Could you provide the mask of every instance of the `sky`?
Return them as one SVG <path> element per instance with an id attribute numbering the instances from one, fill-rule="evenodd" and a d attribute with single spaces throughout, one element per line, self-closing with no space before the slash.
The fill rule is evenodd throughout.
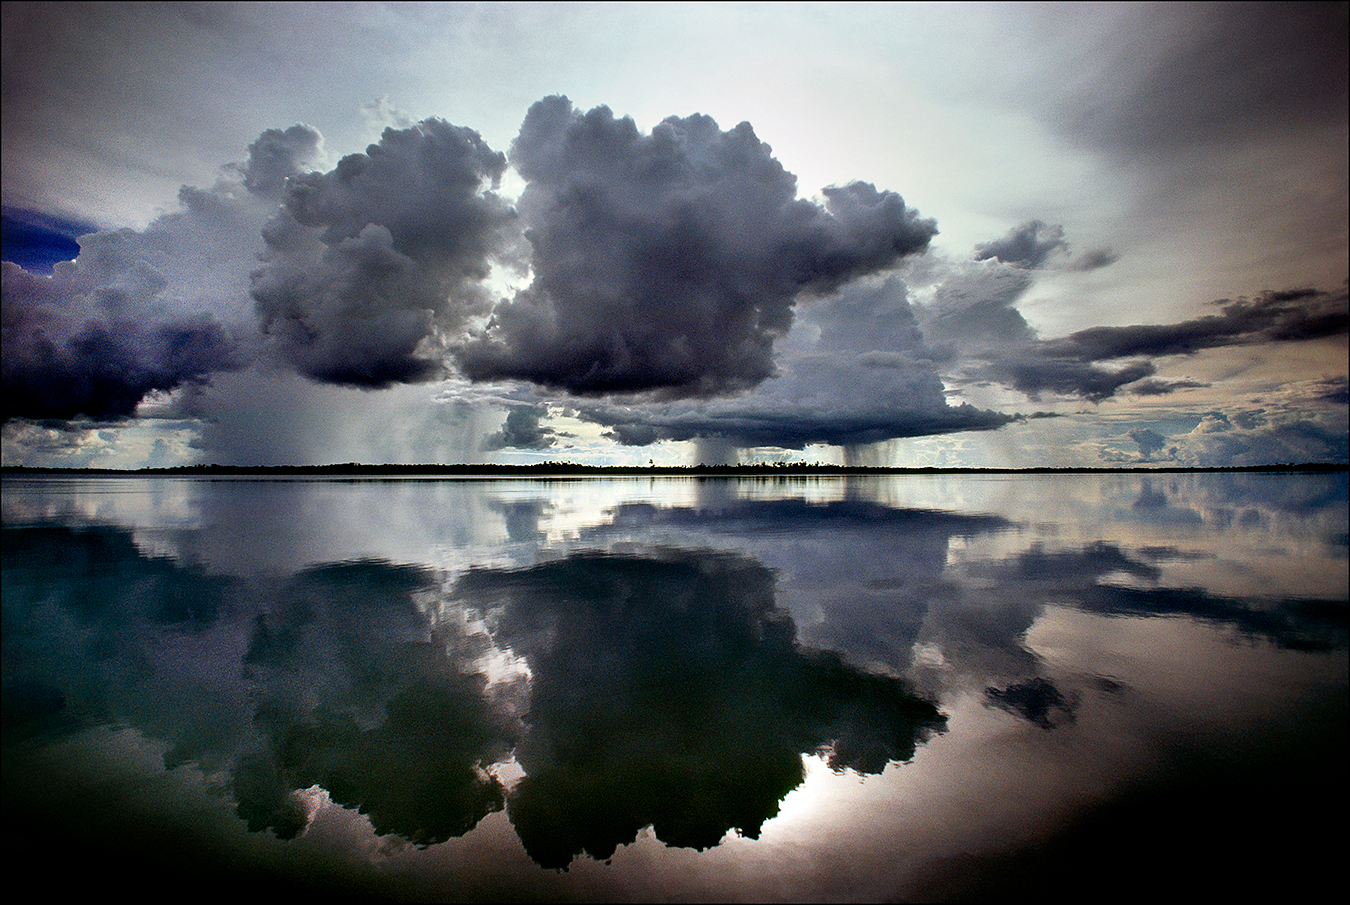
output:
<path id="1" fill-rule="evenodd" d="M 467 463 L 707 464 L 790 461 L 901 466 L 1247 465 L 1350 460 L 1347 4 L 664 4 L 3 4 L 3 464 L 129 468 L 189 464 Z"/>

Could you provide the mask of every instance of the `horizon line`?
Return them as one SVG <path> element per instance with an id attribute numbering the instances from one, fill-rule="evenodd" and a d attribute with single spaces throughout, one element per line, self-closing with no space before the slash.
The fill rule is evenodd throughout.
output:
<path id="1" fill-rule="evenodd" d="M 594 465 L 553 460 L 529 464 L 373 464 L 352 462 L 321 465 L 238 465 L 202 464 L 125 469 L 75 466 L 0 465 L 0 474 L 75 474 L 121 476 L 266 475 L 474 476 L 479 475 L 593 475 L 712 476 L 752 475 L 979 474 L 1129 473 L 1278 472 L 1321 472 L 1350 471 L 1350 463 L 1275 463 L 1259 465 L 1196 466 L 1159 463 L 1110 466 L 1039 466 L 1017 467 L 932 466 L 855 466 L 798 462 L 708 465 Z"/>

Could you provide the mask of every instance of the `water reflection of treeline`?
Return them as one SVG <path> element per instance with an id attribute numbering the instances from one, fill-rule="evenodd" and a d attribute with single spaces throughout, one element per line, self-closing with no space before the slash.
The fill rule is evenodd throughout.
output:
<path id="1" fill-rule="evenodd" d="M 552 460 L 528 464 L 376 464 L 350 463 L 319 465 L 268 465 L 246 466 L 201 464 L 133 469 L 9 466 L 0 467 L 0 475 L 71 474 L 89 476 L 360 476 L 383 477 L 490 476 L 519 477 L 562 475 L 635 476 L 878 475 L 934 474 L 955 475 L 1005 474 L 1234 473 L 1329 473 L 1350 471 L 1350 463 L 1291 463 L 1238 466 L 1188 466 L 1164 465 L 1092 467 L 1029 466 L 1016 468 L 923 466 L 917 467 L 856 466 L 814 462 L 786 461 L 728 464 L 661 465 L 592 465 Z"/>

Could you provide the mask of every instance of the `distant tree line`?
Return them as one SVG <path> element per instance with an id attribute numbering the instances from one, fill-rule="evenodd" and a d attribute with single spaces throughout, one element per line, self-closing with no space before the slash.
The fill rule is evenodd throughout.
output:
<path id="1" fill-rule="evenodd" d="M 967 467 L 884 467 L 846 466 L 820 463 L 788 462 L 724 465 L 667 466 L 663 465 L 589 465 L 560 461 L 547 461 L 525 465 L 493 464 L 361 464 L 239 466 L 210 464 L 134 469 L 16 466 L 0 466 L 0 474 L 50 474 L 178 476 L 480 477 L 597 476 L 824 476 L 849 475 L 1147 473 L 1246 472 L 1334 472 L 1350 470 L 1350 465 L 1329 463 L 1272 464 L 1252 466 L 1150 466 L 989 468 Z"/>

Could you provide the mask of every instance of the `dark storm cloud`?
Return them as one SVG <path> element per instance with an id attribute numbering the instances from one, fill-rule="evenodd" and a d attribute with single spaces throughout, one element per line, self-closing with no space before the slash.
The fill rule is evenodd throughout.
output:
<path id="1" fill-rule="evenodd" d="M 1044 344 L 1016 306 L 1034 282 L 1026 268 L 992 259 L 979 262 L 935 266 L 934 272 L 925 276 L 936 283 L 932 303 L 922 309 L 920 323 L 929 342 L 937 349 L 948 349 L 950 376 L 954 381 L 974 383 L 995 382 L 1018 390 L 1037 401 L 1042 393 L 1051 392 L 1099 401 L 1114 395 L 1119 387 L 1150 376 L 1155 370 L 1151 363 L 1131 363 L 1112 371 L 1094 363 L 1054 358 L 1040 352 Z"/>
<path id="2" fill-rule="evenodd" d="M 322 382 L 370 389 L 442 377 L 442 334 L 461 328 L 468 317 L 486 312 L 487 299 L 480 282 L 490 273 L 490 260 L 505 249 L 503 231 L 512 220 L 512 212 L 493 192 L 506 167 L 505 156 L 487 146 L 476 132 L 435 118 L 405 129 L 385 129 L 380 142 L 342 159 L 331 172 L 294 176 L 286 187 L 283 210 L 264 228 L 264 265 L 253 274 L 252 293 L 263 330 L 277 353 L 300 373 Z M 257 178 L 270 185 L 276 181 L 270 169 L 262 169 Z"/>
<path id="3" fill-rule="evenodd" d="M 1147 459 L 1160 450 L 1166 445 L 1167 437 L 1151 429 L 1140 428 L 1129 431 L 1128 436 L 1138 444 L 1142 457 Z"/>
<path id="4" fill-rule="evenodd" d="M 1115 395 L 1121 387 L 1150 376 L 1156 372 L 1156 367 L 1150 362 L 1136 362 L 1127 364 L 1115 370 L 1106 369 L 1090 363 L 1039 357 L 1034 351 L 1024 359 L 1010 358 L 995 363 L 988 368 L 988 372 L 1001 382 L 1038 401 L 1045 392 L 1078 397 L 1095 402 L 1100 402 Z"/>
<path id="5" fill-rule="evenodd" d="M 646 136 L 602 107 L 582 115 L 561 97 L 534 106 L 512 150 L 527 185 L 519 216 L 494 193 L 507 162 L 473 131 L 435 119 L 385 133 L 366 153 L 349 155 L 329 172 L 305 172 L 322 158 L 322 137 L 308 125 L 266 130 L 213 189 L 182 188 L 179 209 L 140 232 L 125 230 L 90 237 L 80 258 L 43 284 L 19 270 L 6 277 L 6 418 L 129 417 L 148 393 L 201 385 L 213 371 L 239 367 L 261 352 L 319 383 L 371 389 L 443 377 L 452 352 L 470 378 L 519 377 L 582 394 L 645 389 L 669 396 L 710 396 L 750 387 L 777 372 L 773 344 L 787 334 L 799 296 L 821 296 L 924 248 L 936 230 L 893 194 L 862 183 L 824 189 L 824 204 L 797 199 L 795 181 L 746 124 L 724 132 L 708 117 L 670 118 Z M 877 400 L 877 414 L 832 412 L 820 393 L 813 404 L 834 420 L 784 436 L 794 445 L 842 436 L 850 442 L 1004 423 L 986 413 L 947 410 L 923 351 L 895 356 L 884 349 L 861 362 L 875 383 L 907 400 L 903 411 Z M 247 288 L 262 337 L 260 349 L 237 345 L 241 323 L 215 327 L 211 317 L 236 312 L 245 260 L 262 251 Z M 533 269 L 533 284 L 492 311 L 483 282 L 494 265 Z M 521 411 L 494 442 L 540 449 L 546 434 Z M 694 432 L 700 436 L 762 437 L 783 432 L 719 414 L 723 428 Z M 847 383 L 841 346 L 832 360 L 800 361 L 797 373 Z M 914 346 L 920 339 L 897 334 L 898 346 Z M 769 417 L 786 425 L 790 410 Z"/>
<path id="6" fill-rule="evenodd" d="M 1061 256 L 1064 260 L 1060 267 L 1073 271 L 1086 272 L 1107 267 L 1119 260 L 1119 255 L 1107 248 L 1094 249 L 1076 258 L 1069 259 L 1070 249 L 1063 227 L 1057 224 L 1047 224 L 1039 220 L 1029 220 L 1013 228 L 1001 239 L 975 245 L 973 261 L 995 260 L 1022 269 L 1032 270 L 1047 267 L 1052 257 Z"/>
<path id="7" fill-rule="evenodd" d="M 1039 268 L 1054 252 L 1067 253 L 1068 245 L 1065 240 L 1063 227 L 1058 225 L 1048 225 L 1038 220 L 1031 220 L 1017 226 L 1001 239 L 976 245 L 974 259 L 978 261 L 991 259 L 1029 269 Z"/>
<path id="8" fill-rule="evenodd" d="M 1098 402 L 1116 395 L 1121 388 L 1140 382 L 1135 391 L 1142 395 L 1157 395 L 1200 385 L 1192 381 L 1144 381 L 1157 371 L 1152 359 L 1194 353 L 1205 349 L 1310 340 L 1345 334 L 1350 327 L 1350 309 L 1345 288 L 1335 291 L 1304 289 L 1266 292 L 1253 299 L 1215 301 L 1222 313 L 1171 324 L 1089 328 L 1058 339 L 1042 340 L 1000 352 L 985 373 L 1035 399 L 1044 391 L 1075 396 Z M 1100 363 L 1134 358 L 1110 369 Z"/>
<path id="9" fill-rule="evenodd" d="M 489 437 L 484 444 L 484 449 L 488 450 L 512 448 L 521 449 L 544 449 L 555 445 L 557 432 L 541 425 L 541 419 L 547 415 L 547 407 L 517 407 L 510 410 L 501 429 Z"/>
<path id="10" fill-rule="evenodd" d="M 456 352 L 463 371 L 474 379 L 519 378 L 581 394 L 653 391 L 664 397 L 710 396 L 755 386 L 775 373 L 773 344 L 788 331 L 798 295 L 826 293 L 926 248 L 937 228 L 905 205 L 900 196 L 860 182 L 824 189 L 824 206 L 796 197 L 796 178 L 784 169 L 746 122 L 724 132 L 709 116 L 670 117 L 644 136 L 630 118 L 617 119 L 603 106 L 582 114 L 566 98 L 554 96 L 532 106 L 512 147 L 512 162 L 528 183 L 518 205 L 532 250 L 533 284 L 496 308 L 486 332 Z"/>
<path id="11" fill-rule="evenodd" d="M 65 284 L 54 291 L 46 279 L 28 273 L 16 264 L 3 263 L 3 360 L 0 367 L 3 396 L 0 419 L 67 420 L 82 416 L 96 420 L 115 420 L 131 416 L 144 396 L 154 390 L 169 390 L 206 380 L 211 373 L 241 367 L 233 339 L 216 320 L 207 315 L 162 318 L 148 323 L 141 315 L 142 292 L 152 295 L 164 287 L 154 271 L 134 269 L 117 274 L 119 284 L 99 286 L 70 264 L 53 278 Z M 72 316 L 56 295 L 64 288 L 89 295 L 88 317 Z"/>
<path id="12" fill-rule="evenodd" d="M 738 447 L 774 447 L 799 450 L 809 444 L 864 445 L 893 439 L 995 429 L 1019 420 L 1018 416 L 984 410 L 965 404 L 940 410 L 903 409 L 865 413 L 808 412 L 796 407 L 774 408 L 750 405 L 732 410 L 694 409 L 683 411 L 629 407 L 581 407 L 582 417 L 608 427 L 607 434 L 623 445 L 641 446 L 664 440 L 726 439 Z"/>
<path id="13" fill-rule="evenodd" d="M 1254 299 L 1222 300 L 1216 302 L 1222 313 L 1167 325 L 1143 325 L 1089 328 L 1060 339 L 1041 342 L 1039 350 L 1045 357 L 1086 362 L 1141 356 L 1153 357 L 1191 353 L 1202 349 L 1276 342 L 1307 340 L 1345 334 L 1350 327 L 1350 308 L 1346 288 L 1330 292 L 1311 289 L 1266 292 Z"/>
<path id="14" fill-rule="evenodd" d="M 260 246 L 258 228 L 275 210 L 282 183 L 321 153 L 318 132 L 300 125 L 284 131 L 270 130 L 252 145 L 246 162 L 226 168 L 227 177 L 209 190 L 183 186 L 179 194 L 180 209 L 155 219 L 145 230 L 122 229 L 82 234 L 76 260 L 56 264 L 50 277 L 36 275 L 6 261 L 3 279 L 3 419 L 66 420 L 83 417 L 99 421 L 128 418 L 148 393 L 202 385 L 215 372 L 240 369 L 253 355 L 239 339 L 246 329 L 246 273 Z"/>
<path id="15" fill-rule="evenodd" d="M 1139 395 L 1162 395 L 1181 389 L 1206 386 L 1196 381 L 1151 379 L 1156 372 L 1156 359 L 1218 348 L 1322 339 L 1345 334 L 1350 327 L 1350 307 L 1345 286 L 1333 292 L 1309 288 L 1265 292 L 1254 298 L 1222 299 L 1213 303 L 1221 312 L 1176 323 L 1088 328 L 1057 339 L 1041 339 L 1015 306 L 1031 285 L 1031 277 L 1016 265 L 989 260 L 937 271 L 933 302 L 922 311 L 920 325 L 934 350 L 950 348 L 955 378 L 971 382 L 992 381 L 1013 388 L 1035 399 L 1048 392 L 1100 402 L 1127 388 Z"/>
<path id="16" fill-rule="evenodd" d="M 1176 380 L 1144 379 L 1130 385 L 1129 392 L 1142 396 L 1153 396 L 1166 395 L 1181 389 L 1205 388 L 1211 384 L 1186 379 Z"/>

